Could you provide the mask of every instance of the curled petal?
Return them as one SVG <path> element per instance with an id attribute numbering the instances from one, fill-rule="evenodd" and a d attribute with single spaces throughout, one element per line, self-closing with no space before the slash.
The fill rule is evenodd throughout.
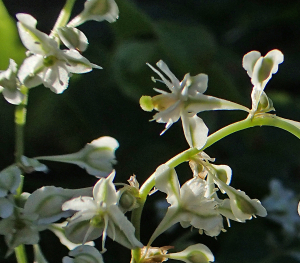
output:
<path id="1" fill-rule="evenodd" d="M 257 60 L 261 57 L 261 53 L 257 51 L 252 51 L 248 53 L 243 57 L 243 61 L 242 63 L 243 67 L 247 72 L 247 73 L 251 79 L 252 77 L 253 69 Z"/>
<path id="2" fill-rule="evenodd" d="M 185 137 L 187 141 L 191 148 L 196 147 L 194 148 L 200 149 L 204 146 L 207 140 L 208 132 L 208 128 L 205 124 L 203 120 L 196 115 L 195 115 L 191 117 L 187 116 L 187 114 L 183 113 L 181 115 L 183 128 Z"/>
<path id="3" fill-rule="evenodd" d="M 176 172 L 174 168 L 170 168 L 167 164 L 163 164 L 156 169 L 155 174 L 155 187 L 159 190 L 167 194 L 169 199 L 172 195 L 174 198 L 178 200 L 180 195 L 180 186 Z"/>
<path id="4" fill-rule="evenodd" d="M 88 41 L 87 38 L 83 32 L 76 28 L 65 26 L 67 27 L 62 27 L 58 28 L 57 32 L 64 45 L 70 49 L 75 49 L 81 52 L 85 51 L 88 45 Z"/>
<path id="5" fill-rule="evenodd" d="M 188 91 L 189 95 L 194 95 L 198 93 L 204 94 L 203 93 L 207 90 L 208 82 L 208 76 L 205 74 L 201 73 L 197 75 L 192 77 L 192 76 L 189 77 L 186 84 L 188 88 Z"/>

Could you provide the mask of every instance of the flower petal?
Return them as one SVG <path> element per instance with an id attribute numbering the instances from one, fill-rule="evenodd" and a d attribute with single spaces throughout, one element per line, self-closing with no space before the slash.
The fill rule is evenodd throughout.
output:
<path id="1" fill-rule="evenodd" d="M 195 148 L 200 149 L 204 146 L 207 140 L 208 132 L 208 128 L 203 121 L 203 120 L 196 115 L 189 117 L 186 113 L 182 113 L 181 116 L 184 133 L 186 139 L 191 148 Z"/>

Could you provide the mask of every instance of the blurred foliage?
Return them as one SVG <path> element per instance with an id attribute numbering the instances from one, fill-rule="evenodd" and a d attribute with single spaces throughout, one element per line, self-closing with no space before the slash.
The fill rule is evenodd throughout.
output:
<path id="1" fill-rule="evenodd" d="M 7 12 L 2 0 L 0 0 L 0 41 L 0 69 L 5 69 L 8 67 L 10 58 L 14 59 L 17 63 L 21 63 L 25 57 L 25 52 L 26 50 L 21 43 L 18 36 L 16 25 L 14 21 Z"/>
<path id="2" fill-rule="evenodd" d="M 140 95 L 154 95 L 153 86 L 164 89 L 163 84 L 151 82 L 151 76 L 156 74 L 146 66 L 146 61 L 154 66 L 159 59 L 163 59 L 180 81 L 188 71 L 193 75 L 203 72 L 209 75 L 209 86 L 206 94 L 221 97 L 250 107 L 251 82 L 242 66 L 242 55 L 252 50 L 259 50 L 264 56 L 270 49 L 279 48 L 284 54 L 286 59 L 265 89 L 271 98 L 279 116 L 300 121 L 299 71 L 300 45 L 300 2 L 296 0 L 275 1 L 253 0 L 171 0 L 118 0 L 120 18 L 115 24 L 88 22 L 80 27 L 89 38 L 90 46 L 84 54 L 91 61 L 102 66 L 103 70 L 95 70 L 87 75 L 74 76 L 70 82 L 70 87 L 61 95 L 54 94 L 44 87 L 37 87 L 30 91 L 26 132 L 26 155 L 30 157 L 75 152 L 94 139 L 104 135 L 114 136 L 119 142 L 121 147 L 117 150 L 116 182 L 125 182 L 134 172 L 140 184 L 161 164 L 188 147 L 183 135 L 180 123 L 176 123 L 162 136 L 163 125 L 151 122 L 152 113 L 143 112 L 138 105 Z M 251 197 L 261 199 L 269 193 L 268 185 L 271 178 L 279 178 L 286 186 L 299 193 L 300 169 L 299 140 L 283 131 L 267 127 L 258 127 L 231 135 L 206 150 L 209 155 L 216 158 L 216 164 L 228 164 L 233 170 L 233 186 L 244 191 Z M 204 243 L 212 250 L 218 263 L 300 262 L 289 256 L 289 250 L 300 251 L 299 239 L 295 238 L 285 242 L 281 227 L 266 218 L 258 218 L 244 224 L 233 223 L 226 233 L 221 233 L 217 240 L 176 226 L 173 230 L 159 237 L 154 246 L 176 245 L 178 249 L 183 249 L 192 242 Z M 20 65 L 25 49 L 20 45 L 13 19 L 17 12 L 28 12 L 38 20 L 38 29 L 49 33 L 63 4 L 61 0 L 52 1 L 36 0 L 3 0 L 11 16 L 7 16 L 0 1 L 0 70 L 7 67 L 9 58 L 14 58 Z M 97 180 L 77 167 L 65 164 L 47 163 L 50 169 L 49 175 L 31 174 L 25 177 L 25 190 L 31 192 L 45 184 L 73 188 L 93 185 Z M 14 144 L 13 107 L 0 98 L 1 145 L 0 154 L 0 163 L 3 168 L 13 163 Z M 201 114 L 211 133 L 226 125 L 246 117 L 242 112 L 202 112 Z M 154 215 L 156 202 L 162 195 L 150 197 L 143 215 L 146 224 L 142 226 L 142 240 L 145 244 L 159 221 Z M 41 246 L 45 254 L 55 262 L 61 262 L 61 258 L 67 254 L 67 249 L 57 249 L 57 239 L 46 231 L 42 236 Z M 129 262 L 130 254 L 115 243 L 108 242 L 108 252 L 104 254 L 105 262 Z M 183 182 L 192 176 L 186 164 L 177 168 Z M 15 262 L 14 257 L 3 259 L 6 248 L 2 240 L 0 246 L 1 262 Z M 83 0 L 78 0 L 74 10 L 74 15 L 82 9 Z M 109 254 L 115 248 L 119 253 Z"/>

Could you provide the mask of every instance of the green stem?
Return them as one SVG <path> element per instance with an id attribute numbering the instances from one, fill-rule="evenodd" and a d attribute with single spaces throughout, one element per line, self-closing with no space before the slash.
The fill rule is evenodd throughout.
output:
<path id="1" fill-rule="evenodd" d="M 16 249 L 15 247 L 15 252 L 16 258 L 18 263 L 26 263 L 28 262 L 26 253 L 25 248 L 25 246 L 23 245 L 19 245 Z"/>
<path id="2" fill-rule="evenodd" d="M 249 117 L 243 120 L 229 125 L 221 129 L 214 133 L 209 136 L 205 145 L 202 149 L 191 148 L 177 155 L 165 163 L 171 168 L 174 168 L 180 164 L 184 162 L 188 161 L 195 155 L 199 153 L 223 138 L 238 131 L 257 126 L 271 126 L 275 127 L 280 128 L 289 132 L 294 135 L 300 139 L 300 123 L 284 119 L 271 114 L 264 113 L 262 114 L 258 114 L 251 118 Z M 138 239 L 140 235 L 140 222 L 143 208 L 146 201 L 148 195 L 151 190 L 155 185 L 155 171 L 145 182 L 140 189 L 140 194 L 139 207 L 133 211 L 132 216 L 132 222 L 137 230 L 136 235 Z"/>
<path id="3" fill-rule="evenodd" d="M 20 166 L 22 167 L 21 158 L 23 154 L 24 156 L 24 129 L 26 122 L 27 105 L 28 101 L 28 88 L 24 86 L 21 87 L 21 91 L 24 95 L 24 98 L 21 104 L 17 105 L 15 111 L 15 146 L 15 163 Z M 19 246 L 15 248 L 15 253 L 17 260 L 18 263 L 26 263 L 28 262 L 26 253 L 24 245 L 19 245 Z M 22 193 L 24 177 L 21 174 L 21 183 L 17 190 L 17 194 L 15 196 L 16 199 L 18 199 Z"/>
<path id="4" fill-rule="evenodd" d="M 77 0 L 67 0 L 66 3 L 61 11 L 57 20 L 54 26 L 50 35 L 50 37 L 57 37 L 57 29 L 66 25 L 70 18 L 73 7 L 76 1 Z"/>
<path id="5" fill-rule="evenodd" d="M 22 163 L 21 162 L 21 157 L 24 153 L 24 127 L 26 123 L 27 104 L 28 102 L 28 90 L 29 89 L 24 86 L 22 86 L 21 91 L 24 95 L 24 98 L 21 104 L 17 105 L 15 111 L 15 162 L 18 164 Z"/>

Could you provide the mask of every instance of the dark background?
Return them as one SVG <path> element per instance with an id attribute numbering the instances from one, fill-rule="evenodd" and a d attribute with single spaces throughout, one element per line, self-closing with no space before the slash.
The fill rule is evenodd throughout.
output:
<path id="1" fill-rule="evenodd" d="M 60 96 L 41 86 L 30 90 L 27 121 L 25 154 L 29 157 L 71 153 L 79 150 L 88 142 L 101 136 L 108 135 L 117 139 L 121 145 L 117 151 L 116 182 L 124 182 L 134 173 L 141 184 L 159 165 L 187 148 L 180 123 L 174 124 L 163 136 L 159 136 L 165 125 L 149 122 L 153 115 L 140 109 L 138 102 L 141 95 L 156 95 L 151 77 L 156 75 L 146 65 L 146 61 L 153 65 L 162 58 L 180 81 L 188 71 L 193 75 L 204 72 L 210 77 L 206 94 L 220 97 L 251 107 L 251 82 L 242 66 L 242 56 L 252 50 L 258 50 L 264 55 L 275 47 L 283 52 L 285 60 L 264 90 L 272 100 L 279 116 L 300 121 L 299 75 L 300 41 L 300 1 L 202 0 L 149 0 L 131 1 L 119 0 L 120 18 L 114 24 L 89 22 L 79 27 L 88 37 L 90 44 L 88 49 L 84 54 L 90 61 L 104 68 L 87 74 L 73 76 L 68 89 Z M 216 164 L 228 164 L 233 170 L 233 186 L 246 192 L 250 197 L 261 199 L 269 193 L 269 183 L 272 178 L 277 178 L 298 194 L 300 177 L 299 152 L 300 144 L 296 137 L 278 129 L 267 127 L 257 127 L 228 136 L 205 151 L 211 156 L 216 158 Z M 218 263 L 279 262 L 299 262 L 288 255 L 290 250 L 299 251 L 299 239 L 283 235 L 281 226 L 266 218 L 254 219 L 244 224 L 235 223 L 216 239 L 205 236 L 199 236 L 196 230 L 182 229 L 178 226 L 156 240 L 155 246 L 177 245 L 178 250 L 183 249 L 192 242 L 206 244 L 212 251 Z M 75 166 L 66 164 L 46 163 L 51 171 L 47 174 L 31 174 L 26 176 L 24 190 L 30 192 L 45 185 L 52 185 L 70 188 L 76 188 L 94 185 L 96 179 Z M 38 29 L 49 33 L 65 1 L 21 0 L 3 0 L 11 16 L 21 12 L 32 14 L 38 21 Z M 1 112 L 0 116 L 1 130 L 0 166 L 4 168 L 13 162 L 14 142 L 13 106 L 0 98 Z M 245 112 L 200 112 L 211 133 L 231 123 L 246 118 Z M 150 196 L 144 212 L 141 241 L 145 244 L 159 222 L 155 214 L 155 203 L 164 195 Z M 50 232 L 41 233 L 41 247 L 50 262 L 59 262 L 69 251 L 61 247 Z M 113 242 L 107 242 L 108 252 L 104 254 L 105 262 L 130 262 L 130 253 Z M 8 56 L 20 61 L 20 45 L 17 51 L 11 53 L 0 51 L 0 59 L 4 70 L 8 64 Z M 187 165 L 183 164 L 177 169 L 182 183 L 192 176 Z M 3 242 L 0 247 L 1 262 L 16 262 L 13 257 L 4 260 L 5 246 Z M 74 16 L 81 11 L 84 1 L 77 0 L 74 10 Z M 164 85 L 154 84 L 164 90 Z"/>

